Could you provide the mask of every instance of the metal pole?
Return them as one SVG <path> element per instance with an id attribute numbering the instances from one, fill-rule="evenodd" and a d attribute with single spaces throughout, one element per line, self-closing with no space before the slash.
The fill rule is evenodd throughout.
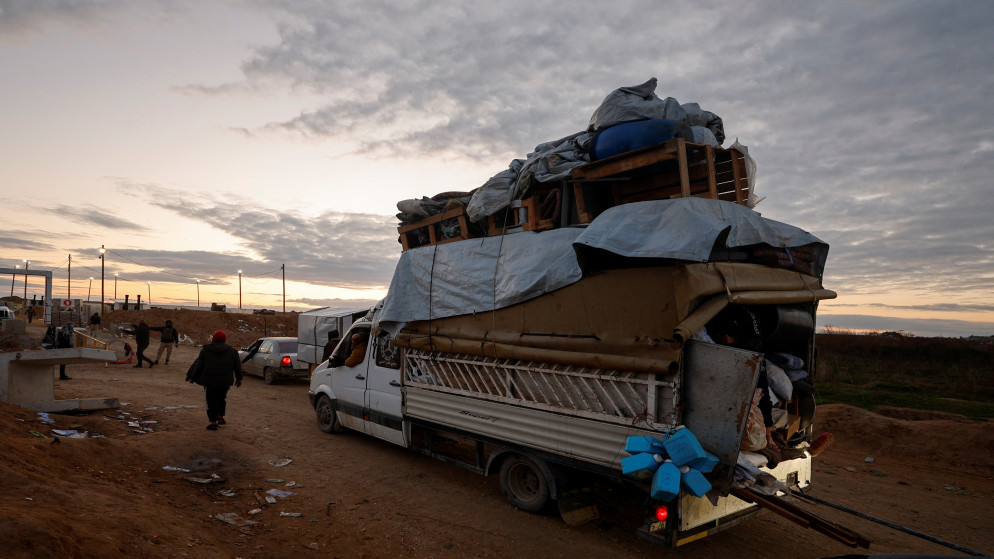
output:
<path id="1" fill-rule="evenodd" d="M 196 280 L 197 286 L 197 306 L 199 309 L 200 305 L 200 289 L 199 291 L 200 283 L 200 279 Z"/>
<path id="2" fill-rule="evenodd" d="M 104 245 L 101 245 L 100 251 L 101 267 L 101 292 L 100 311 L 100 315 L 103 316 L 104 312 L 105 294 L 104 290 L 105 268 L 105 251 Z"/>
<path id="3" fill-rule="evenodd" d="M 71 254 L 69 254 L 68 259 L 68 265 L 67 272 L 68 270 L 67 279 L 67 300 L 71 300 L 71 260 L 72 262 Z"/>
<path id="4" fill-rule="evenodd" d="M 885 520 L 880 519 L 828 501 L 818 498 L 796 490 L 791 490 L 790 494 L 810 501 L 828 506 L 847 513 L 903 532 L 937 544 L 942 545 L 973 556 L 986 556 L 984 553 L 978 552 L 937 538 L 905 527 Z"/>
<path id="5" fill-rule="evenodd" d="M 118 273 L 114 273 L 114 300 L 116 304 L 117 294 L 117 287 Z"/>
<path id="6" fill-rule="evenodd" d="M 285 277 L 285 264 L 281 264 L 282 276 L 283 298 L 283 313 L 286 313 L 286 300 Z"/>
<path id="7" fill-rule="evenodd" d="M 13 296 L 14 288 L 16 280 L 16 269 L 17 271 L 20 267 L 19 265 L 15 265 L 15 271 L 13 274 L 12 272 L 11 288 L 10 297 L 12 298 Z"/>
<path id="8" fill-rule="evenodd" d="M 239 308 L 241 311 L 242 307 L 242 270 L 238 270 L 239 284 Z"/>
<path id="9" fill-rule="evenodd" d="M 93 277 L 89 278 L 88 288 L 87 299 L 87 303 L 90 303 L 90 297 L 92 285 Z"/>
<path id="10" fill-rule="evenodd" d="M 27 305 L 26 293 L 27 289 L 28 275 L 28 269 L 30 262 L 24 259 L 25 267 L 24 282 L 24 286 L 23 305 Z"/>
<path id="11" fill-rule="evenodd" d="M 151 309 L 151 301 L 150 286 L 150 282 L 147 282 L 148 288 L 148 299 L 147 304 L 149 309 Z"/>

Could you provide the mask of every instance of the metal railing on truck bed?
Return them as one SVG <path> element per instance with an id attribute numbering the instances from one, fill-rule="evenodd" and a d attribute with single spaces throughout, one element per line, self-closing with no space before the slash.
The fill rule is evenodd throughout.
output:
<path id="1" fill-rule="evenodd" d="M 666 430 L 680 424 L 678 374 L 665 378 L 661 375 L 507 359 L 454 354 L 435 354 L 425 351 L 411 350 L 406 353 L 405 384 L 426 390 L 447 393 L 630 426 Z"/>

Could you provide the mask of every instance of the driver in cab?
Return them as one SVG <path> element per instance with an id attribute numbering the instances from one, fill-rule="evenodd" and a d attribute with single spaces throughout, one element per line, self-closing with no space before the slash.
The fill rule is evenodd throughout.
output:
<path id="1" fill-rule="evenodd" d="M 357 332 L 351 336 L 352 351 L 343 364 L 347 367 L 353 367 L 363 362 L 367 345 L 367 334 L 364 332 Z"/>

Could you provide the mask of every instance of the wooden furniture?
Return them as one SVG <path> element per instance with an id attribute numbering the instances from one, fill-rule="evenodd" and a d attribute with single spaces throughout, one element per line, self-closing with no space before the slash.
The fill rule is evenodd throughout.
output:
<path id="1" fill-rule="evenodd" d="M 399 238 L 404 251 L 421 246 L 432 245 L 467 239 L 476 236 L 469 231 L 469 224 L 464 207 L 458 207 L 426 218 L 418 222 L 398 227 Z M 459 234 L 456 236 L 446 237 L 441 230 L 442 222 L 452 219 L 457 219 Z M 421 240 L 427 234 L 427 243 Z"/>
<path id="2" fill-rule="evenodd" d="M 725 149 L 690 143 L 680 137 L 672 140 L 582 165 L 573 169 L 570 178 L 577 208 L 578 223 L 589 223 L 600 213 L 610 207 L 631 202 L 694 196 L 735 202 L 743 205 L 748 201 L 749 187 L 744 154 L 734 149 Z"/>

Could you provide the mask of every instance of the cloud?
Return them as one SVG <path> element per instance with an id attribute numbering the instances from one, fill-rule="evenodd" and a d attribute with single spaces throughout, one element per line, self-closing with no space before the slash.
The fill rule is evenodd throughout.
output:
<path id="1" fill-rule="evenodd" d="M 77 206 L 59 205 L 49 208 L 38 208 L 38 211 L 45 212 L 63 219 L 89 227 L 97 226 L 109 229 L 122 230 L 138 233 L 152 231 L 153 229 L 119 217 L 109 213 L 105 209 L 87 204 L 82 204 Z"/>
<path id="2" fill-rule="evenodd" d="M 196 252 L 130 251 L 126 252 L 145 265 L 154 265 L 164 269 L 196 269 L 206 276 L 231 276 L 233 270 L 244 269 L 244 276 L 276 270 L 285 265 L 288 278 L 317 285 L 362 289 L 385 289 L 389 282 L 400 251 L 396 233 L 396 219 L 391 216 L 325 211 L 313 216 L 307 216 L 294 212 L 256 206 L 248 203 L 232 204 L 216 198 L 204 197 L 191 198 L 179 195 L 173 190 L 146 183 L 140 184 L 121 181 L 118 188 L 129 193 L 146 192 L 150 204 L 191 220 L 203 222 L 238 240 L 242 254 L 223 254 Z"/>
<path id="3" fill-rule="evenodd" d="M 994 336 L 994 322 L 979 322 L 945 319 L 917 319 L 867 315 L 832 315 L 820 314 L 819 319 L 819 327 L 823 329 L 861 330 L 882 331 L 898 331 L 911 332 L 918 336 L 931 337 L 967 337 L 975 335 L 982 336 Z"/>

